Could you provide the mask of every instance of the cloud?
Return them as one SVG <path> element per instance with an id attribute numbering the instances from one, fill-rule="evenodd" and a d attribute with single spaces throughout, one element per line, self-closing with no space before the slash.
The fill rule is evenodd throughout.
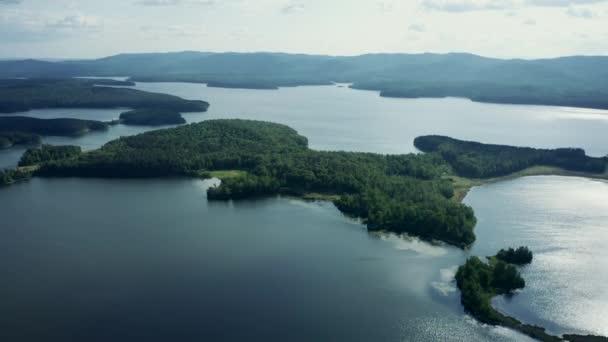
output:
<path id="1" fill-rule="evenodd" d="M 421 4 L 425 9 L 448 12 L 467 12 L 476 11 L 499 10 L 511 10 L 526 7 L 567 7 L 575 5 L 588 5 L 608 2 L 608 0 L 421 0 Z"/>
<path id="2" fill-rule="evenodd" d="M 47 24 L 46 27 L 52 29 L 66 30 L 75 31 L 99 31 L 102 27 L 101 23 L 97 18 L 89 16 L 79 15 L 69 15 L 58 20 Z"/>
<path id="3" fill-rule="evenodd" d="M 419 32 L 425 32 L 426 30 L 426 29 L 425 25 L 421 24 L 411 24 L 408 29 L 410 30 L 408 31 Z"/>
<path id="4" fill-rule="evenodd" d="M 526 19 L 523 23 L 526 25 L 531 26 L 535 26 L 536 24 L 537 23 L 535 19 L 529 18 L 530 19 Z"/>
<path id="5" fill-rule="evenodd" d="M 166 37 L 193 37 L 205 35 L 206 31 L 201 26 L 183 25 L 146 25 L 140 27 L 140 31 L 151 35 L 152 38 L 156 39 L 160 39 Z"/>
<path id="6" fill-rule="evenodd" d="M 608 0 L 528 0 L 524 2 L 531 6 L 554 7 L 565 7 L 573 5 L 578 5 L 593 4 L 605 2 L 608 2 Z"/>
<path id="7" fill-rule="evenodd" d="M 0 0 L 0 5 L 9 5 L 20 4 L 21 2 L 21 0 Z"/>
<path id="8" fill-rule="evenodd" d="M 428 9 L 449 12 L 463 12 L 487 10 L 502 10 L 515 8 L 517 4 L 515 0 L 422 0 L 422 6 Z"/>
<path id="9" fill-rule="evenodd" d="M 216 3 L 216 0 L 142 0 L 135 3 L 137 4 L 147 6 L 166 6 L 187 5 L 212 5 Z"/>
<path id="10" fill-rule="evenodd" d="M 306 9 L 306 5 L 304 3 L 300 2 L 292 1 L 281 8 L 281 12 L 284 14 L 292 14 L 304 11 Z"/>
<path id="11" fill-rule="evenodd" d="M 586 8 L 575 7 L 571 6 L 566 10 L 566 14 L 572 17 L 586 19 L 591 19 L 595 16 L 594 14 L 590 9 Z"/>

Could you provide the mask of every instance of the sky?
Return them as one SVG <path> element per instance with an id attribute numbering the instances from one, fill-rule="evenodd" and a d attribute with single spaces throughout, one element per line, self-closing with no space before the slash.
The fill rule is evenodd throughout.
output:
<path id="1" fill-rule="evenodd" d="M 95 58 L 121 53 L 178 51 L 245 52 L 263 51 L 339 55 L 390 52 L 411 53 L 432 52 L 436 53 L 465 52 L 500 58 L 542 58 L 569 55 L 608 55 L 608 0 L 102 0 L 0 0 L 0 58 Z"/>

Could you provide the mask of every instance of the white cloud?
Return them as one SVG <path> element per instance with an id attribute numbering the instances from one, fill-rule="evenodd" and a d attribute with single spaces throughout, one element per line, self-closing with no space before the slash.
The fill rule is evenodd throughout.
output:
<path id="1" fill-rule="evenodd" d="M 426 30 L 426 28 L 424 24 L 419 24 L 420 23 L 416 24 L 412 24 L 408 27 L 409 31 L 420 32 L 425 32 Z"/>
<path id="2" fill-rule="evenodd" d="M 292 1 L 285 5 L 281 8 L 281 12 L 284 14 L 291 14 L 295 13 L 302 12 L 306 9 L 306 5 L 302 2 L 298 1 Z"/>
<path id="3" fill-rule="evenodd" d="M 142 0 L 135 3 L 146 6 L 166 6 L 187 5 L 212 5 L 216 3 L 216 0 Z"/>
<path id="4" fill-rule="evenodd" d="M 450 12 L 464 12 L 486 10 L 500 10 L 511 9 L 517 7 L 517 2 L 514 0 L 422 0 L 422 6 L 428 9 Z"/>
<path id="5" fill-rule="evenodd" d="M 148 34 L 155 39 L 161 39 L 165 37 L 194 37 L 201 36 L 206 34 L 206 32 L 202 26 L 184 25 L 145 25 L 140 27 L 140 31 Z"/>
<path id="6" fill-rule="evenodd" d="M 531 26 L 535 26 L 536 24 L 537 23 L 535 19 L 529 18 L 530 19 L 526 19 L 523 23 L 526 25 Z"/>
<path id="7" fill-rule="evenodd" d="M 421 5 L 426 9 L 449 12 L 467 12 L 474 11 L 497 10 L 510 10 L 527 7 L 566 7 L 574 5 L 596 4 L 601 3 L 608 3 L 608 0 L 421 0 Z"/>
<path id="8" fill-rule="evenodd" d="M 567 14 L 572 17 L 586 19 L 590 19 L 594 17 L 595 17 L 593 11 L 587 8 L 581 7 L 570 6 L 566 11 Z"/>
<path id="9" fill-rule="evenodd" d="M 100 20 L 95 17 L 90 16 L 78 15 L 70 15 L 62 18 L 58 20 L 51 22 L 47 23 L 47 28 L 56 29 L 76 31 L 76 30 L 93 31 L 99 31 L 102 27 Z"/>

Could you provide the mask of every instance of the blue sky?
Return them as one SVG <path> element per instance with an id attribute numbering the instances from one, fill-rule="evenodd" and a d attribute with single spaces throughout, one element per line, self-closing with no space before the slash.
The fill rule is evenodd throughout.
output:
<path id="1" fill-rule="evenodd" d="M 208 51 L 273 51 L 341 55 L 350 55 L 374 52 L 469 52 L 487 56 L 533 58 L 567 55 L 608 55 L 608 0 L 229 0 L 0 0 L 0 57 L 92 58 L 127 52 L 155 52 L 193 50 Z"/>

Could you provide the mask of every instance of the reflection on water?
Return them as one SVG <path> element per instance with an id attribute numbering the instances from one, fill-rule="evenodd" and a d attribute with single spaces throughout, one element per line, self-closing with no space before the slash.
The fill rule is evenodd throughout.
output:
<path id="1" fill-rule="evenodd" d="M 554 177 L 531 177 L 474 188 L 465 201 L 474 208 L 479 221 L 476 230 L 478 239 L 472 251 L 476 255 L 491 255 L 503 247 L 528 245 L 534 253 L 534 259 L 531 265 L 524 267 L 522 272 L 527 284 L 524 290 L 511 298 L 500 298 L 494 303 L 500 310 L 528 322 L 545 326 L 554 333 L 572 332 L 608 335 L 608 289 L 605 285 L 608 281 L 608 251 L 605 247 L 608 240 L 608 182 L 578 178 Z"/>

